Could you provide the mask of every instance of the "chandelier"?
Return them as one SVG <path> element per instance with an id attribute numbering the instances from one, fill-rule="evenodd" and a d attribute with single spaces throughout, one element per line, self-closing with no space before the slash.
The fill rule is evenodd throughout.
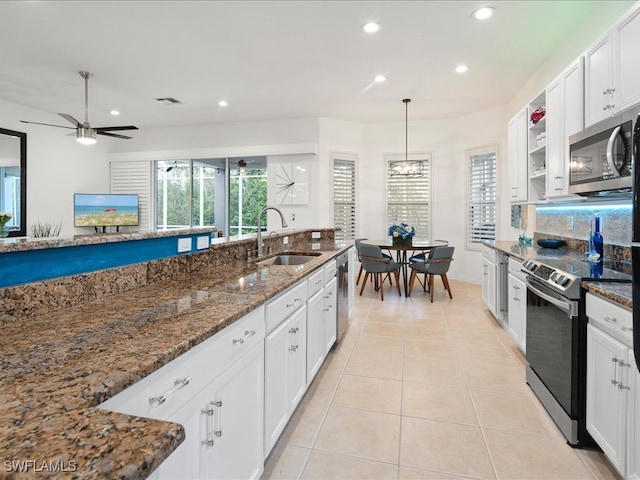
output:
<path id="1" fill-rule="evenodd" d="M 408 103 L 412 100 L 407 98 L 402 100 L 405 105 L 405 160 L 401 161 L 393 161 L 389 163 L 389 173 L 391 177 L 397 176 L 414 177 L 423 176 L 423 165 L 422 161 L 408 161 Z"/>

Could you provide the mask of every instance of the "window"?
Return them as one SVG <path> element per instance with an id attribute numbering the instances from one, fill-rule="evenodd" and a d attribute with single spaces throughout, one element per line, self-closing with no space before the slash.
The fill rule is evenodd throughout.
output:
<path id="1" fill-rule="evenodd" d="M 393 154 L 385 155 L 387 170 L 387 225 L 389 226 L 395 223 L 405 223 L 415 228 L 415 240 L 429 240 L 431 236 L 431 163 L 432 155 L 428 153 L 408 154 L 408 161 L 412 163 L 419 162 L 423 165 L 421 175 L 406 175 L 397 174 L 398 168 L 392 169 L 392 165 L 397 166 L 397 162 L 406 160 L 405 155 Z"/>
<path id="2" fill-rule="evenodd" d="M 245 171 L 241 174 L 235 159 L 229 161 L 230 173 L 229 214 L 229 235 L 257 233 L 257 218 L 260 211 L 267 206 L 267 187 L 266 158 L 261 158 L 247 159 L 248 163 Z M 266 221 L 262 229 L 266 230 Z"/>
<path id="3" fill-rule="evenodd" d="M 498 145 L 490 145 L 492 146 L 469 149 L 466 153 L 468 169 L 467 200 L 467 248 L 476 250 L 480 249 L 480 243 L 484 240 L 495 240 L 496 234 L 497 202 L 496 167 L 499 150 Z"/>
<path id="4" fill-rule="evenodd" d="M 333 198 L 334 220 L 334 227 L 341 229 L 335 232 L 335 237 L 337 241 L 354 240 L 356 236 L 356 156 L 352 154 L 332 154 L 333 160 Z"/>

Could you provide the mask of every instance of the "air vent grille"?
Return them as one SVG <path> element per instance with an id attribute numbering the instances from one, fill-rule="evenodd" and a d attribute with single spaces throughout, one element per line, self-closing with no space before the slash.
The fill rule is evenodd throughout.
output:
<path id="1" fill-rule="evenodd" d="M 166 97 L 162 98 L 156 98 L 156 102 L 157 101 L 165 105 L 173 105 L 180 104 L 182 103 L 178 100 L 172 97 Z"/>

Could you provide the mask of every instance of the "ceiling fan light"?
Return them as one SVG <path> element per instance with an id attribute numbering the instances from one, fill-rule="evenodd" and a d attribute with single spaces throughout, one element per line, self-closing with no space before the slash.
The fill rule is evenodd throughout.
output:
<path id="1" fill-rule="evenodd" d="M 93 129 L 84 127 L 78 127 L 77 132 L 77 139 L 76 137 L 77 142 L 86 145 L 91 145 L 96 143 L 96 133 Z"/>

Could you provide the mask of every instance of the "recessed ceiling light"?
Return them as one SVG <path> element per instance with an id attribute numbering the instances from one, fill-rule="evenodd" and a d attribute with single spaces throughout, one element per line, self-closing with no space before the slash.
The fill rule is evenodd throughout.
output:
<path id="1" fill-rule="evenodd" d="M 376 22 L 369 22 L 364 24 L 363 24 L 361 28 L 366 33 L 374 33 L 378 32 L 381 28 L 380 24 Z"/>
<path id="2" fill-rule="evenodd" d="M 376 82 L 381 83 L 386 81 L 386 76 L 382 75 L 377 75 L 374 79 Z"/>
<path id="3" fill-rule="evenodd" d="M 218 104 L 220 107 L 224 107 L 228 106 L 228 103 L 224 100 L 222 100 L 218 102 Z"/>
<path id="4" fill-rule="evenodd" d="M 114 116 L 116 116 L 120 115 L 120 112 L 116 110 L 112 110 L 111 112 L 110 110 L 110 114 Z"/>
<path id="5" fill-rule="evenodd" d="M 469 68 L 465 65 L 461 65 L 463 64 L 456 66 L 455 71 L 458 73 L 465 73 L 468 69 Z"/>
<path id="6" fill-rule="evenodd" d="M 488 7 L 482 7 L 475 10 L 472 14 L 473 17 L 478 20 L 484 20 L 490 18 L 493 14 L 495 9 L 492 7 L 486 6 Z"/>

